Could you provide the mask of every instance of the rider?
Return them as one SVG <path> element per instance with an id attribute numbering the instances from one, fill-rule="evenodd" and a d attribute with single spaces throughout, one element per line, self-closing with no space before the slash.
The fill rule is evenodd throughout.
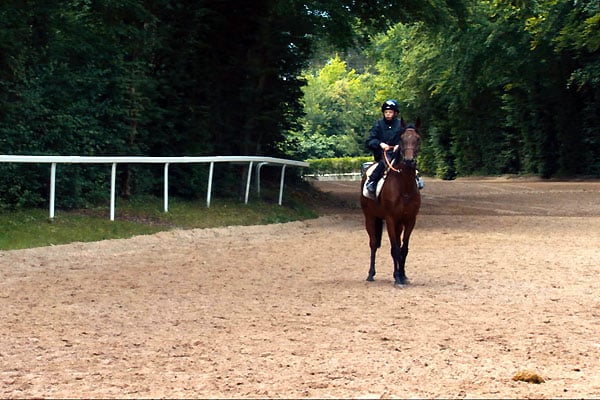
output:
<path id="1" fill-rule="evenodd" d="M 384 151 L 394 150 L 394 147 L 400 144 L 401 136 L 404 130 L 398 117 L 399 109 L 397 101 L 392 99 L 384 101 L 381 107 L 383 118 L 376 121 L 370 130 L 368 139 L 366 141 L 366 145 L 373 153 L 374 159 L 378 164 L 371 174 L 366 184 L 366 188 L 373 196 L 376 191 L 377 183 L 384 173 L 385 167 L 383 159 Z"/>
<path id="2" fill-rule="evenodd" d="M 398 118 L 399 109 L 397 101 L 392 99 L 388 99 L 382 104 L 381 109 L 383 117 L 374 123 L 373 127 L 369 130 L 369 136 L 366 141 L 366 145 L 373 153 L 374 159 L 378 165 L 372 172 L 366 184 L 366 188 L 369 193 L 374 196 L 376 191 L 377 183 L 382 176 L 385 170 L 385 164 L 383 160 L 383 156 L 384 152 L 393 151 L 400 145 L 402 132 L 404 132 L 404 128 Z M 419 189 L 422 189 L 424 185 L 417 172 L 417 184 Z"/>

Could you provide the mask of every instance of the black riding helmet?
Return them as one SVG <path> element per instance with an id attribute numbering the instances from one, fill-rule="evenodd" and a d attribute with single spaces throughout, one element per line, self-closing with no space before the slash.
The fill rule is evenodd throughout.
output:
<path id="1" fill-rule="evenodd" d="M 388 99 L 382 104 L 381 109 L 382 113 L 386 110 L 392 110 L 396 112 L 399 112 L 399 109 L 397 101 L 392 99 Z"/>

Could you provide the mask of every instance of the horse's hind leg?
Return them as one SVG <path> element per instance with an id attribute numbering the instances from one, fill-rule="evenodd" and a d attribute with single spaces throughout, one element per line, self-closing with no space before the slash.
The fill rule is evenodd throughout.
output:
<path id="1" fill-rule="evenodd" d="M 391 225 L 393 229 L 388 228 L 391 246 L 391 254 L 394 264 L 394 275 L 395 285 L 403 285 L 409 282 L 405 273 L 405 266 L 406 256 L 408 249 L 407 233 L 410 235 L 403 223 L 400 221 L 389 221 Z M 401 241 L 402 237 L 404 240 Z"/>
<path id="2" fill-rule="evenodd" d="M 374 281 L 374 277 L 376 273 L 375 265 L 376 255 L 377 250 L 381 245 L 383 226 L 383 220 L 375 218 L 367 225 L 367 230 L 369 234 L 370 242 L 370 248 L 371 252 L 370 257 L 370 266 L 367 281 Z"/>
<path id="3" fill-rule="evenodd" d="M 374 277 L 376 273 L 375 267 L 375 263 L 376 255 L 377 248 L 371 247 L 370 258 L 370 266 L 368 276 L 366 280 L 369 281 L 374 281 Z"/>
<path id="4" fill-rule="evenodd" d="M 391 256 L 393 260 L 394 268 L 393 276 L 395 280 L 395 284 L 404 284 L 406 280 L 404 273 L 403 268 L 400 268 L 401 262 L 401 243 L 402 223 L 394 220 L 393 218 L 387 218 L 386 222 L 391 249 Z"/>

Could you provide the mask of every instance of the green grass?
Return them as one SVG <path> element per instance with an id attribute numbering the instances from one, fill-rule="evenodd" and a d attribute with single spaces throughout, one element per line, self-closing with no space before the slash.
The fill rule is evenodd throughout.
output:
<path id="1" fill-rule="evenodd" d="M 66 211 L 56 210 L 54 219 L 49 219 L 48 209 L 36 209 L 0 212 L 0 250 L 20 249 L 54 245 L 76 242 L 86 242 L 129 237 L 173 229 L 207 228 L 234 225 L 255 225 L 277 223 L 314 218 L 318 215 L 305 192 L 293 191 L 284 197 L 283 205 L 279 206 L 276 202 L 258 201 L 250 201 L 247 205 L 237 200 L 213 200 L 209 209 L 204 201 L 186 201 L 175 199 L 169 199 L 169 213 L 164 213 L 162 199 L 151 197 L 134 198 L 129 200 L 117 199 L 115 210 L 115 221 L 110 221 L 108 206 L 82 210 Z"/>

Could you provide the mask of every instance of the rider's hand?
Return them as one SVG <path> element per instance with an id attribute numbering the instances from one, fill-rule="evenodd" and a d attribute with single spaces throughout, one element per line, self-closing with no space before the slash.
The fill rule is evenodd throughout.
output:
<path id="1" fill-rule="evenodd" d="M 385 151 L 389 150 L 390 148 L 390 147 L 387 143 L 381 142 L 380 145 L 381 148 Z"/>

